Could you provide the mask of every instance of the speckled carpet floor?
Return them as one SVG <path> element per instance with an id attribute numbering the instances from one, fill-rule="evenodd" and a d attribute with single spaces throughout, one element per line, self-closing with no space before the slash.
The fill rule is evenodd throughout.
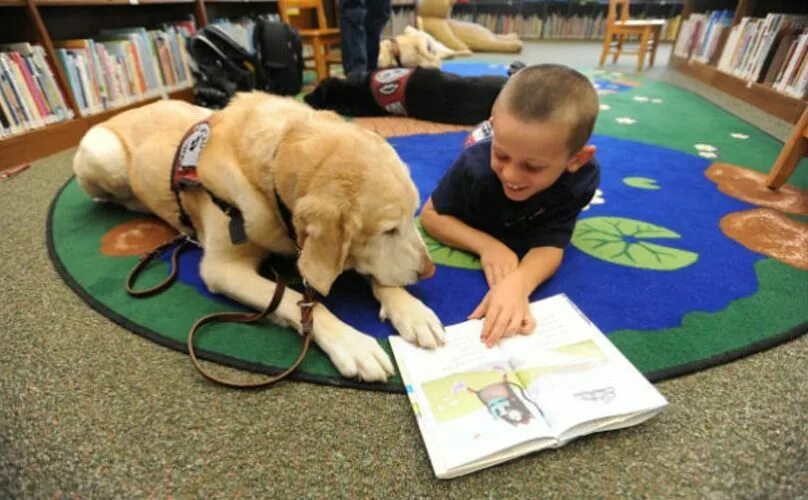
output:
<path id="1" fill-rule="evenodd" d="M 435 480 L 407 401 L 403 396 L 298 383 L 285 384 L 265 392 L 239 392 L 213 387 L 196 375 L 185 356 L 126 332 L 87 307 L 58 277 L 47 256 L 43 229 L 49 203 L 70 175 L 70 151 L 39 161 L 29 170 L 0 184 L 0 282 L 0 498 L 268 497 L 273 498 L 389 497 L 400 498 L 804 498 L 808 487 L 808 440 L 808 339 L 803 337 L 743 360 L 659 384 L 671 407 L 644 426 L 582 439 L 555 451 L 534 454 L 448 483 Z M 575 46 L 575 52 L 598 49 Z"/>

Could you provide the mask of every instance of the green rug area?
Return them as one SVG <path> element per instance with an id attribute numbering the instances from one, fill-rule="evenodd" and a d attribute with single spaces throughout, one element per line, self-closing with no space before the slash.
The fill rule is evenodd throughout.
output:
<path id="1" fill-rule="evenodd" d="M 602 107 L 593 141 L 599 148 L 604 171 L 603 191 L 581 217 L 568 257 L 558 275 L 536 295 L 566 292 L 648 378 L 658 381 L 736 359 L 805 333 L 808 328 L 808 271 L 792 263 L 748 248 L 720 232 L 722 215 L 756 208 L 751 202 L 737 201 L 704 176 L 712 161 L 735 164 L 755 174 L 768 172 L 782 144 L 765 133 L 689 92 L 653 80 L 608 72 L 588 72 L 600 89 Z M 167 346 L 184 352 L 188 330 L 197 318 L 213 312 L 239 310 L 239 305 L 207 293 L 197 274 L 198 251 L 184 260 L 180 280 L 167 291 L 150 299 L 132 299 L 122 287 L 144 244 L 162 230 L 141 216 L 113 206 L 94 204 L 71 179 L 54 200 L 48 223 L 48 240 L 52 259 L 67 283 L 93 307 L 128 329 Z M 290 364 L 300 349 L 299 335 L 266 322 L 259 326 L 225 325 L 213 327 L 198 339 L 201 356 L 219 363 L 270 374 Z M 639 267 L 608 255 L 585 242 L 585 233 L 614 223 L 619 218 L 655 222 L 659 238 L 681 238 L 679 257 L 675 264 L 646 262 Z M 464 133 L 443 135 L 400 137 L 389 139 L 409 165 L 425 200 L 435 180 L 459 150 L 454 146 Z M 440 278 L 414 287 L 449 325 L 460 312 L 445 304 L 454 300 L 449 291 L 478 273 L 472 261 L 464 270 L 445 260 L 446 248 L 431 246 Z M 356 291 L 347 278 L 337 292 L 350 298 L 327 303 L 347 322 L 377 337 L 387 352 L 389 328 L 374 318 L 378 310 L 364 301 L 368 291 Z M 402 391 L 398 377 L 385 384 L 366 384 L 341 378 L 319 348 L 313 348 L 294 377 L 301 380 L 381 390 Z M 666 234 L 662 222 L 693 216 L 693 234 Z M 139 285 L 144 287 L 161 279 L 169 269 L 165 261 L 152 265 Z M 808 188 L 808 170 L 803 164 L 789 182 L 801 188 Z M 631 202 L 652 192 L 660 203 L 635 209 Z M 642 299 L 654 294 L 662 296 L 661 305 L 644 305 Z M 787 219 L 804 227 L 806 216 L 788 214 Z M 718 207 L 706 213 L 702 205 Z M 661 278 L 656 281 L 643 281 L 649 276 Z"/>

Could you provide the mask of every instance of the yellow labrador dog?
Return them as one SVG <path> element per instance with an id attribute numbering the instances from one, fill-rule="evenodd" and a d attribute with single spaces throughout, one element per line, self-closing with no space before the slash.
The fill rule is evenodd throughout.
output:
<path id="1" fill-rule="evenodd" d="M 402 34 L 392 38 L 384 39 L 380 43 L 377 65 L 379 68 L 402 67 L 414 67 L 418 66 L 428 68 L 440 68 L 441 60 L 427 40 L 421 36 L 414 34 Z"/>
<path id="2" fill-rule="evenodd" d="M 369 278 L 374 295 L 380 303 L 380 318 L 390 320 L 401 336 L 428 349 L 444 342 L 442 325 L 434 312 L 402 288 L 434 273 L 434 266 L 413 221 L 419 198 L 408 170 L 392 147 L 380 136 L 339 118 L 336 114 L 314 110 L 294 99 L 254 92 L 237 95 L 225 109 L 215 112 L 180 101 L 160 101 L 121 113 L 87 131 L 74 158 L 74 172 L 82 188 L 94 199 L 119 203 L 132 210 L 151 212 L 179 230 L 188 230 L 179 217 L 185 211 L 204 251 L 199 274 L 211 292 L 222 293 L 257 310 L 265 308 L 273 294 L 275 283 L 257 274 L 258 265 L 270 253 L 295 255 L 299 244 L 298 270 L 313 288 L 325 296 L 340 273 L 351 268 Z M 372 336 L 361 333 L 319 305 L 315 308 L 313 337 L 343 376 L 381 382 L 395 372 L 389 357 Z M 210 124 L 206 144 L 199 154 L 195 173 L 204 188 L 185 189 L 176 196 L 170 185 L 174 155 L 187 131 L 203 119 Z M 301 331 L 298 292 L 288 289 L 272 319 Z M 229 230 L 231 219 L 212 200 L 213 195 L 241 211 L 246 242 L 234 243 Z M 284 226 L 283 206 L 291 213 L 291 229 Z"/>

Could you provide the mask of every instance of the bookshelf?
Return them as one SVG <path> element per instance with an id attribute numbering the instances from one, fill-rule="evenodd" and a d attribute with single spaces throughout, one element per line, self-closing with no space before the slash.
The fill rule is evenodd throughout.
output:
<path id="1" fill-rule="evenodd" d="M 69 79 L 59 62 L 55 41 L 79 38 L 93 38 L 103 29 L 116 29 L 138 26 L 153 28 L 167 22 L 186 20 L 192 15 L 199 29 L 215 18 L 277 12 L 277 0 L 0 0 L 0 44 L 27 42 L 43 47 L 48 65 L 73 117 L 69 119 L 0 139 L 0 170 L 4 170 L 74 146 L 90 127 L 118 113 L 162 98 L 158 95 L 82 116 L 75 98 L 69 90 Z M 165 92 L 168 97 L 192 102 L 192 88 L 186 87 Z"/>
<path id="2" fill-rule="evenodd" d="M 691 54 L 690 56 L 677 55 L 676 50 L 672 51 L 669 63 L 669 67 L 748 103 L 763 111 L 790 123 L 796 123 L 808 105 L 808 97 L 799 98 L 774 89 L 771 83 L 764 83 L 764 72 L 756 78 L 745 78 L 727 71 L 725 66 L 722 71 L 718 69 L 718 59 L 724 55 L 724 50 L 728 48 L 728 36 L 724 35 L 719 39 L 712 58 L 708 60 L 699 60 Z M 689 19 L 691 15 L 728 8 L 733 15 L 729 28 L 738 26 L 744 17 L 757 17 L 764 18 L 770 13 L 808 15 L 808 2 L 800 0 L 685 0 L 683 11 L 683 20 Z M 686 30 L 682 29 L 679 36 L 687 36 Z M 771 51 L 778 49 L 774 44 Z M 676 46 L 681 41 L 677 39 Z"/>
<path id="3" fill-rule="evenodd" d="M 407 25 L 416 27 L 416 0 L 392 0 L 391 4 L 392 8 L 391 17 L 383 32 L 383 37 L 390 37 L 402 34 Z"/>
<path id="4" fill-rule="evenodd" d="M 452 17 L 459 20 L 479 23 L 495 33 L 515 32 L 524 40 L 552 39 L 585 40 L 602 40 L 605 33 L 605 26 L 609 0 L 458 0 L 452 8 Z M 631 17 L 639 19 L 646 18 L 662 18 L 668 21 L 662 31 L 662 41 L 673 41 L 677 30 L 684 0 L 631 0 Z"/>

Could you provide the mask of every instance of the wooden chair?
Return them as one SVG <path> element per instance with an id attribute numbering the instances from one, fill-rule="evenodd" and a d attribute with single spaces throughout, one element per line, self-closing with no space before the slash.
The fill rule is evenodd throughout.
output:
<path id="1" fill-rule="evenodd" d="M 330 75 L 330 64 L 341 64 L 340 53 L 332 48 L 340 43 L 340 33 L 339 28 L 332 28 L 328 27 L 322 0 L 279 0 L 279 13 L 282 21 L 298 29 L 303 44 L 310 46 L 311 50 L 310 54 L 304 56 L 304 61 L 313 61 L 313 68 L 316 73 L 318 82 Z M 312 27 L 313 22 L 317 25 Z"/>
<path id="2" fill-rule="evenodd" d="M 656 49 L 660 38 L 661 30 L 665 23 L 664 19 L 629 19 L 629 0 L 610 0 L 606 22 L 606 31 L 599 66 L 603 66 L 608 55 L 613 54 L 612 64 L 616 62 L 621 54 L 638 54 L 637 71 L 642 71 L 646 53 L 650 55 L 649 66 L 653 66 L 655 58 Z M 623 51 L 624 40 L 628 37 L 639 37 L 639 49 L 635 51 Z"/>
<path id="3" fill-rule="evenodd" d="M 777 190 L 784 184 L 795 170 L 800 161 L 803 157 L 808 156 L 808 107 L 806 107 L 799 120 L 792 130 L 765 182 L 766 186 L 770 189 Z"/>

